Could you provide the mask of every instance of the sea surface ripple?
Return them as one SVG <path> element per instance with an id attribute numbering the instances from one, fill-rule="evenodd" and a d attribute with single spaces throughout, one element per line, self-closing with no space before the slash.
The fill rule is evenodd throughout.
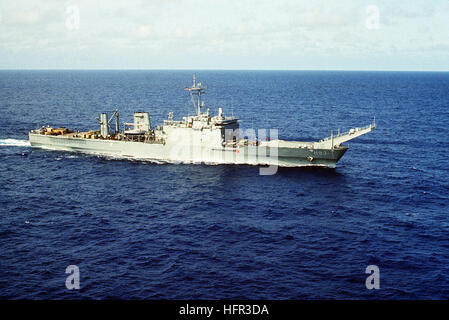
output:
<path id="1" fill-rule="evenodd" d="M 101 111 L 119 109 L 123 121 L 131 120 L 133 111 L 144 110 L 150 113 L 152 124 L 158 124 L 173 110 L 176 118 L 195 111 L 183 89 L 190 84 L 193 71 L 0 71 L 0 178 L 2 182 L 0 197 L 0 298 L 54 299 L 107 298 L 142 299 L 449 299 L 449 223 L 448 212 L 449 171 L 447 126 L 449 122 L 449 73 L 406 72 L 202 71 L 196 75 L 208 88 L 206 102 L 213 112 L 222 106 L 225 113 L 239 116 L 244 128 L 277 128 L 281 139 L 320 139 L 330 135 L 330 131 L 369 124 L 375 115 L 378 128 L 371 133 L 350 142 L 350 148 L 335 169 L 281 169 L 273 176 L 260 176 L 258 168 L 253 166 L 164 164 L 124 160 L 30 148 L 26 133 L 38 125 L 64 126 L 83 130 L 97 127 L 96 118 Z M 82 289 L 70 291 L 65 286 L 67 265 L 78 265 Z M 365 268 L 373 264 L 380 268 L 380 290 L 367 290 Z"/>

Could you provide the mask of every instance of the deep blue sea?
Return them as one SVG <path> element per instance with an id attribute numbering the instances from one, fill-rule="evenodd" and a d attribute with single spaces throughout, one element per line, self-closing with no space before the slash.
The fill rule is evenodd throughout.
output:
<path id="1" fill-rule="evenodd" d="M 192 71 L 0 71 L 0 298 L 55 299 L 105 298 L 144 299 L 449 299 L 449 147 L 449 73 L 405 72 L 199 71 L 196 77 L 207 86 L 206 104 L 214 113 L 219 106 L 228 114 L 239 116 L 243 128 L 277 128 L 281 139 L 312 140 L 328 137 L 332 130 L 368 125 L 376 115 L 377 130 L 349 142 L 350 148 L 334 169 L 307 168 L 281 169 L 273 176 L 260 176 L 258 166 L 163 164 L 140 161 L 121 160 L 30 148 L 27 142 L 27 132 L 39 125 L 65 126 L 82 130 L 98 128 L 96 119 L 101 111 L 119 109 L 122 121 L 131 121 L 133 111 L 148 110 L 152 124 L 159 124 L 173 110 L 176 119 L 195 112 L 184 89 L 191 84 Z M 80 272 L 80 290 L 68 290 L 65 285 L 67 265 L 78 265 Z M 365 267 L 376 264 L 380 271 L 380 289 L 367 290 Z"/>

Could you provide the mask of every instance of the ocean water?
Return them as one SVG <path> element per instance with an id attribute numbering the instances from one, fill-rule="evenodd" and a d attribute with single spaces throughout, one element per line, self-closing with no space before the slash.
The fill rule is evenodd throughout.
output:
<path id="1" fill-rule="evenodd" d="M 130 121 L 134 110 L 149 111 L 153 125 L 159 123 L 173 110 L 176 118 L 195 111 L 183 89 L 190 84 L 193 71 L 0 71 L 0 275 L 0 298 L 56 299 L 105 298 L 146 299 L 449 299 L 449 219 L 448 215 L 449 173 L 448 169 L 449 73 L 403 72 L 209 71 L 197 71 L 197 76 L 208 88 L 206 103 L 214 113 L 219 106 L 239 117 L 244 128 L 277 128 L 281 139 L 312 140 L 329 136 L 330 131 L 369 124 L 375 115 L 378 129 L 349 143 L 350 148 L 334 169 L 307 168 L 281 169 L 273 176 L 260 176 L 258 166 L 165 164 L 115 159 L 31 148 L 27 142 L 27 132 L 39 125 L 59 125 L 83 130 L 97 127 L 96 118 L 101 111 L 119 109 L 122 121 Z M 68 290 L 65 286 L 67 265 L 78 265 L 80 272 L 80 290 Z M 367 265 L 378 265 L 380 272 L 380 290 L 368 290 L 365 285 Z"/>

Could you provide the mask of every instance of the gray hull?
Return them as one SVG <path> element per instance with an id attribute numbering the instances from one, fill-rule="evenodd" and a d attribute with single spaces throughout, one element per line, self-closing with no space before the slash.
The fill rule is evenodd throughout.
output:
<path id="1" fill-rule="evenodd" d="M 65 151 L 104 155 L 121 158 L 127 158 L 143 160 L 182 163 L 240 164 L 261 165 L 272 165 L 284 167 L 321 166 L 335 168 L 337 161 L 341 158 L 348 148 L 344 146 L 328 149 L 317 149 L 309 148 L 273 146 L 273 144 L 258 146 L 249 146 L 229 148 L 221 147 L 211 147 L 180 144 L 147 143 L 139 142 L 92 139 L 72 138 L 64 136 L 55 136 L 29 133 L 29 139 L 31 146 Z"/>

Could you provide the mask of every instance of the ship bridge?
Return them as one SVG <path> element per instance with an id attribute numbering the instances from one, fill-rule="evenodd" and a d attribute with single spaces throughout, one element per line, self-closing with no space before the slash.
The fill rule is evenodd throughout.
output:
<path id="1" fill-rule="evenodd" d="M 218 114 L 213 117 L 209 108 L 204 112 L 201 110 L 206 106 L 201 99 L 202 95 L 205 94 L 206 87 L 196 81 L 194 74 L 192 86 L 184 89 L 190 93 L 192 102 L 197 111 L 196 115 L 182 117 L 182 120 L 174 120 L 173 112 L 170 112 L 167 119 L 163 121 L 163 126 L 157 128 L 163 133 L 159 133 L 170 139 L 178 139 L 178 141 L 186 140 L 186 143 L 192 143 L 198 145 L 206 144 L 210 146 L 219 147 L 227 145 L 235 145 L 239 140 L 239 127 L 238 118 L 233 116 L 224 116 L 222 107 L 218 107 Z"/>

